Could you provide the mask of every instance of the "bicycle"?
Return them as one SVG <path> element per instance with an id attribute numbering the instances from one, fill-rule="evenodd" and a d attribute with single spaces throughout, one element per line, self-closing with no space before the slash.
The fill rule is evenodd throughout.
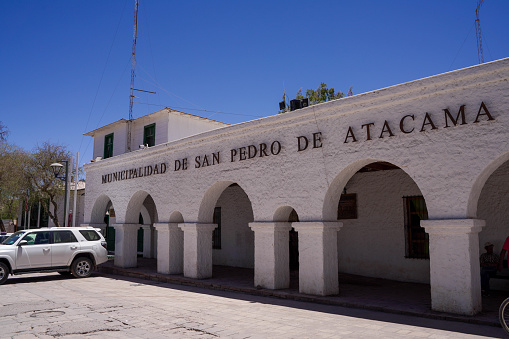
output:
<path id="1" fill-rule="evenodd" d="M 509 332 L 509 298 L 506 298 L 501 304 L 499 308 L 499 320 L 502 327 L 508 334 Z"/>

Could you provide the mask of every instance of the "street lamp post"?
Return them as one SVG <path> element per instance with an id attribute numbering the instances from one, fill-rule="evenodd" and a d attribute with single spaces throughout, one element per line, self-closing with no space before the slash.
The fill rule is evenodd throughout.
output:
<path id="1" fill-rule="evenodd" d="M 67 201 L 68 179 L 68 161 L 66 160 L 61 160 L 60 162 L 54 163 L 50 165 L 52 168 L 54 176 L 59 179 L 65 181 L 65 186 L 64 207 L 64 218 L 63 222 L 64 228 L 67 224 L 66 220 L 67 218 Z M 61 163 L 65 163 L 65 175 L 61 173 L 64 167 Z"/>

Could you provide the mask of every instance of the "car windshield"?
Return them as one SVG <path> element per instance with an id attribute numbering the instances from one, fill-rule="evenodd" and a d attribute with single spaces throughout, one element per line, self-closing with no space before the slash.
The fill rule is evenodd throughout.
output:
<path id="1" fill-rule="evenodd" d="M 13 234 L 3 242 L 1 243 L 4 245 L 11 245 L 15 243 L 25 232 L 19 231 Z"/>

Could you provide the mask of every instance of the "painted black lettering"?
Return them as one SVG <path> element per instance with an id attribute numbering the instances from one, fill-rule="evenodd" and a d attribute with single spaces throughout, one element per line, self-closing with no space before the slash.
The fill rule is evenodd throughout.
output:
<path id="1" fill-rule="evenodd" d="M 317 133 L 313 133 L 313 148 L 321 148 L 323 146 L 322 141 L 322 136 L 321 132 L 315 132 Z"/>
<path id="2" fill-rule="evenodd" d="M 379 138 L 383 138 L 383 134 L 385 133 L 389 133 L 389 137 L 393 137 L 394 135 L 391 130 L 389 125 L 387 121 L 385 120 L 382 131 Z"/>
<path id="3" fill-rule="evenodd" d="M 281 145 L 279 141 L 274 141 L 271 145 L 271 154 L 276 155 L 278 155 L 280 153 L 281 149 Z"/>
<path id="4" fill-rule="evenodd" d="M 261 143 L 260 146 L 260 157 L 267 156 L 268 156 L 267 149 L 267 145 L 265 143 Z"/>
<path id="5" fill-rule="evenodd" d="M 400 129 L 402 133 L 408 134 L 413 132 L 415 128 L 413 126 L 411 130 L 408 130 L 410 131 L 404 129 L 404 123 L 405 119 L 409 117 L 413 119 L 411 120 L 415 120 L 415 119 L 414 115 L 405 115 L 400 121 Z"/>
<path id="6" fill-rule="evenodd" d="M 353 142 L 357 142 L 357 140 L 353 132 L 352 127 L 349 127 L 346 138 L 345 139 L 344 143 L 348 143 L 349 141 L 347 140 L 351 137 Z"/>
<path id="7" fill-rule="evenodd" d="M 212 154 L 213 158 L 213 163 L 211 164 L 215 165 L 220 163 L 219 151 L 216 153 L 214 153 Z"/>
<path id="8" fill-rule="evenodd" d="M 425 130 L 425 126 L 427 125 L 431 125 L 431 129 L 437 129 L 437 128 L 433 122 L 429 113 L 427 111 L 422 125 L 420 132 L 426 131 Z"/>
<path id="9" fill-rule="evenodd" d="M 481 115 L 485 115 L 488 117 L 488 121 L 493 120 L 495 120 L 489 112 L 484 102 L 481 102 L 481 105 L 479 109 L 478 113 L 474 122 L 474 123 L 478 123 L 479 122 L 479 118 Z M 484 110 L 484 113 L 481 114 L 481 110 Z"/>
<path id="10" fill-rule="evenodd" d="M 447 128 L 450 127 L 448 123 L 448 119 L 449 120 L 454 124 L 452 125 L 456 126 L 460 117 L 461 117 L 461 125 L 467 124 L 465 120 L 465 113 L 464 111 L 465 105 L 461 105 L 457 115 L 455 119 L 454 118 L 451 114 L 448 109 L 444 109 L 445 118 L 445 122 L 446 126 L 443 128 Z"/>
<path id="11" fill-rule="evenodd" d="M 247 159 L 246 147 L 240 147 L 239 150 L 239 160 L 242 161 Z"/>
<path id="12" fill-rule="evenodd" d="M 307 149 L 309 141 L 308 141 L 307 137 L 303 136 L 299 136 L 298 138 L 297 136 L 298 142 L 298 151 L 302 151 Z"/>
<path id="13" fill-rule="evenodd" d="M 371 140 L 370 131 L 370 126 L 374 126 L 374 123 L 367 123 L 369 124 L 364 124 L 360 127 L 364 128 L 365 125 L 366 127 L 366 133 L 367 137 L 366 140 Z"/>

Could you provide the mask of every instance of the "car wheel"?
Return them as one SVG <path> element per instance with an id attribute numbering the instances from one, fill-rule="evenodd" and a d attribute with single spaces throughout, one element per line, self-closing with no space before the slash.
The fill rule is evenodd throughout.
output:
<path id="1" fill-rule="evenodd" d="M 4 283 L 8 278 L 9 270 L 7 265 L 1 262 L 0 263 L 0 285 Z"/>
<path id="2" fill-rule="evenodd" d="M 73 262 L 71 270 L 72 275 L 77 278 L 85 278 L 90 276 L 92 272 L 93 267 L 93 263 L 92 262 L 89 258 L 85 257 L 79 257 Z"/>

